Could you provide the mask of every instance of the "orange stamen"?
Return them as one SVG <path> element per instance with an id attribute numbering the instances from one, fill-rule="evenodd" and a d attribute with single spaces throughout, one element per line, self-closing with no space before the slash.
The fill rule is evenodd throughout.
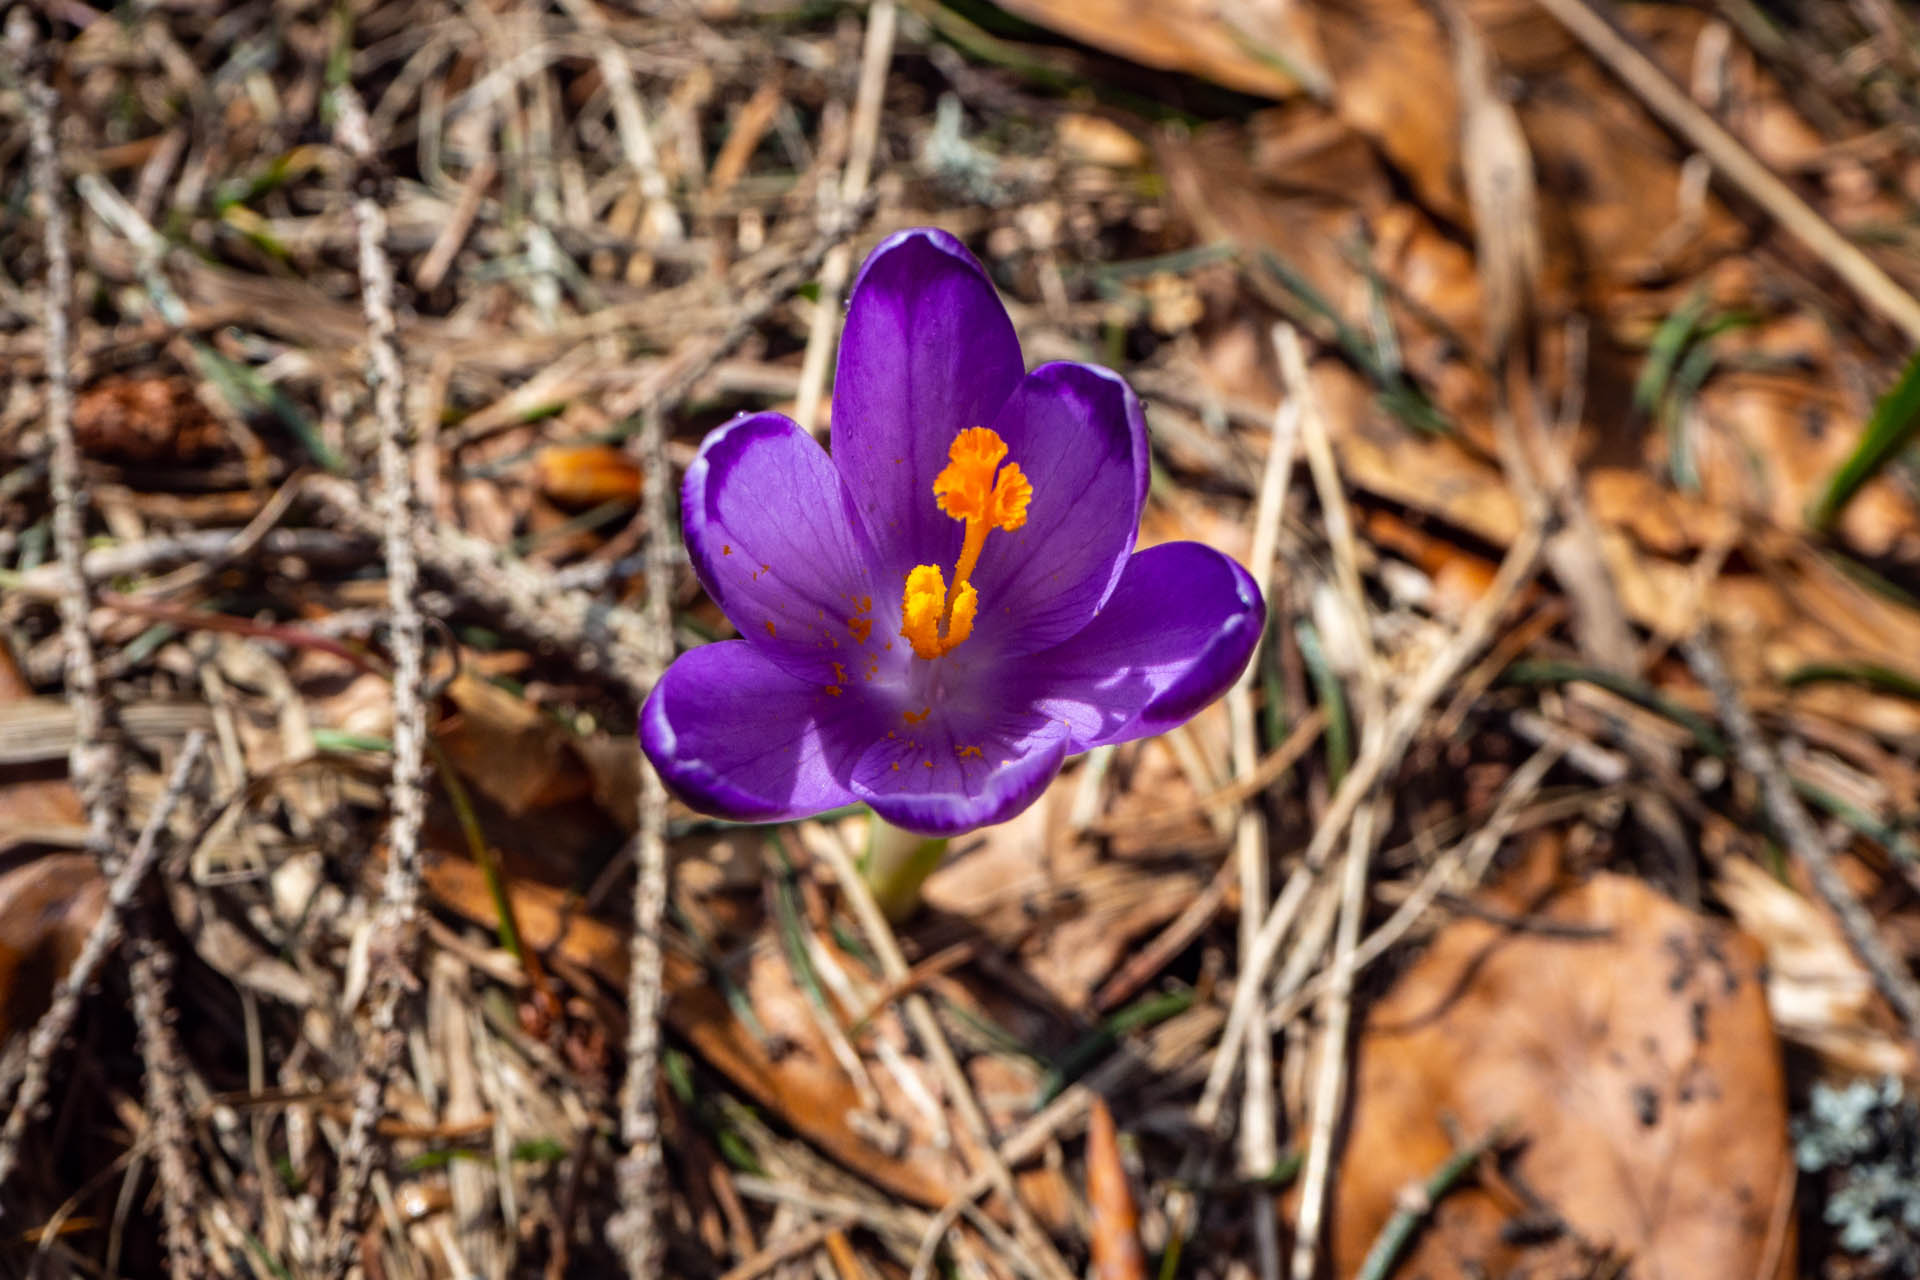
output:
<path id="1" fill-rule="evenodd" d="M 966 526 L 951 592 L 938 565 L 919 565 L 909 572 L 904 586 L 902 635 L 912 643 L 917 656 L 928 659 L 941 656 L 969 638 L 978 609 L 978 593 L 969 581 L 992 529 L 1012 531 L 1024 526 L 1033 488 L 1016 463 L 1000 467 L 1009 450 L 1004 441 L 990 428 L 976 427 L 961 431 L 949 449 L 949 463 L 934 480 L 933 490 L 940 509 Z"/>

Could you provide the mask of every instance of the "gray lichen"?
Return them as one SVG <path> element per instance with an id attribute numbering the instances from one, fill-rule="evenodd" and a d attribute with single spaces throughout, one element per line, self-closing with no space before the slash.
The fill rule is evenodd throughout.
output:
<path id="1" fill-rule="evenodd" d="M 1830 1175 L 1823 1218 L 1836 1229 L 1838 1245 L 1881 1266 L 1889 1276 L 1920 1276 L 1920 1104 L 1907 1095 L 1899 1079 L 1890 1076 L 1877 1082 L 1860 1080 L 1839 1088 L 1815 1084 L 1807 1114 L 1794 1123 L 1796 1163 L 1803 1171 Z"/>

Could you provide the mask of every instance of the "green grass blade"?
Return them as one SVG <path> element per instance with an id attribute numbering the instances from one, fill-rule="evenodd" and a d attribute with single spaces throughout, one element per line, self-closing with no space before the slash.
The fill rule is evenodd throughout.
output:
<path id="1" fill-rule="evenodd" d="M 1807 519 L 1816 530 L 1829 530 L 1854 494 L 1910 443 L 1920 428 L 1920 353 L 1915 353 L 1892 388 L 1879 400 L 1852 455 L 1837 469 L 1810 510 Z"/>

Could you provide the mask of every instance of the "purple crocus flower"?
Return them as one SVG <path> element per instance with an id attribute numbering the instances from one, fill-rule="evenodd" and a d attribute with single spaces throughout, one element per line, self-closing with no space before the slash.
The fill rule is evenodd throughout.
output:
<path id="1" fill-rule="evenodd" d="M 709 434 L 684 479 L 685 541 L 702 585 L 744 638 L 704 645 L 678 657 L 647 699 L 639 726 L 644 750 L 670 786 L 695 809 L 736 820 L 783 821 L 858 801 L 906 831 L 945 836 L 1009 818 L 1032 802 L 1071 753 L 1158 733 L 1185 721 L 1226 689 L 1246 664 L 1262 630 L 1265 606 L 1253 578 L 1223 553 L 1193 542 L 1133 551 L 1148 482 L 1148 448 L 1140 403 L 1119 375 L 1091 365 L 1053 362 L 1026 373 L 1013 327 L 981 265 L 949 234 L 921 228 L 888 237 L 866 261 L 852 291 L 834 386 L 832 455 L 784 415 L 746 414 Z"/>

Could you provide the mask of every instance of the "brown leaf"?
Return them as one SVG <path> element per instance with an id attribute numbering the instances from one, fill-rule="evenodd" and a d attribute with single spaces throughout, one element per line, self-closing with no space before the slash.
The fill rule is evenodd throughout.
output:
<path id="1" fill-rule="evenodd" d="M 1206 0 L 1004 0 L 1002 7 L 1026 19 L 1146 66 L 1198 75 L 1243 92 L 1277 98 L 1291 97 L 1300 88 L 1294 77 L 1281 69 L 1290 63 L 1297 67 L 1312 58 L 1311 50 L 1298 44 L 1305 34 L 1294 20 L 1298 7 L 1274 2 L 1221 4 Z"/>
<path id="2" fill-rule="evenodd" d="M 572 735 L 539 708 L 489 682 L 464 673 L 450 683 L 446 695 L 460 713 L 445 723 L 436 738 L 452 763 L 483 794 L 513 816 L 563 805 L 591 794 L 593 781 L 573 749 Z"/>
<path id="3" fill-rule="evenodd" d="M 1573 889 L 1516 880 L 1482 899 L 1498 911 L 1556 925 L 1604 928 L 1606 936 L 1580 938 L 1511 929 L 1473 918 L 1453 922 L 1371 1012 L 1359 1048 L 1350 1136 L 1342 1157 L 1333 1245 L 1335 1274 L 1353 1274 L 1406 1188 L 1438 1166 L 1456 1147 L 1455 1137 L 1507 1126 L 1522 1144 L 1512 1167 L 1514 1185 L 1537 1197 L 1586 1244 L 1630 1257 L 1633 1274 L 1653 1277 L 1790 1275 L 1794 1250 L 1787 1202 L 1793 1187 L 1781 1054 L 1767 1010 L 1763 951 L 1748 935 L 1682 908 L 1636 880 L 1603 874 Z M 1522 1207 L 1486 1188 L 1458 1190 L 1440 1202 L 1400 1274 L 1438 1276 L 1506 1274 L 1540 1260 L 1502 1234 Z"/>
<path id="4" fill-rule="evenodd" d="M 535 458 L 535 472 L 540 492 L 551 501 L 569 507 L 591 507 L 610 502 L 638 502 L 641 480 L 639 467 L 620 451 L 605 445 L 551 445 L 542 448 Z"/>
<path id="5" fill-rule="evenodd" d="M 25 1034 L 50 1004 L 53 987 L 63 978 L 101 916 L 108 890 L 91 856 L 70 853 L 44 856 L 0 875 L 0 1048 L 15 1034 Z"/>
<path id="6" fill-rule="evenodd" d="M 1087 1195 L 1091 1216 L 1090 1250 L 1094 1280 L 1145 1280 L 1146 1260 L 1138 1236 L 1137 1212 L 1120 1153 L 1115 1123 L 1105 1100 L 1096 1094 L 1089 1107 L 1087 1152 Z"/>
<path id="7" fill-rule="evenodd" d="M 125 376 L 105 379 L 77 393 L 73 408 L 73 432 L 79 448 L 87 455 L 133 463 L 181 463 L 194 461 L 220 448 L 225 437 L 216 419 L 196 395 L 191 380 L 176 376 Z"/>

